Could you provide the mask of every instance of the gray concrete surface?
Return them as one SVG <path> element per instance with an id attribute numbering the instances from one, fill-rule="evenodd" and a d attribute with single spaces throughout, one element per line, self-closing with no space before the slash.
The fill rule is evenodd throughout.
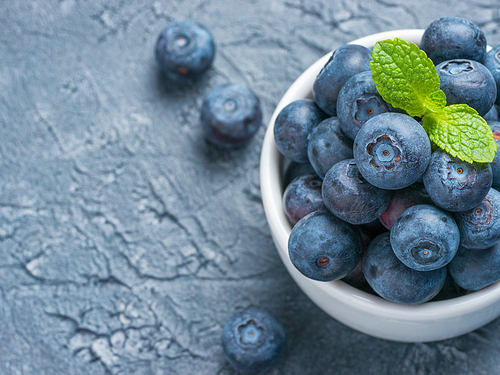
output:
<path id="1" fill-rule="evenodd" d="M 199 110 L 204 95 L 216 85 L 227 82 L 247 83 L 262 100 L 266 123 L 283 92 L 305 68 L 328 51 L 365 34 L 400 28 L 423 28 L 440 16 L 464 16 L 481 25 L 491 46 L 499 44 L 500 1 L 437 1 L 371 0 L 168 0 L 164 1 L 0 0 L 0 375 L 51 375 L 235 374 L 224 359 L 220 342 L 221 329 L 227 319 L 238 310 L 251 306 L 264 307 L 283 321 L 288 337 L 286 357 L 271 371 L 271 375 L 362 374 L 500 374 L 500 319 L 464 337 L 430 344 L 401 344 L 375 339 L 352 330 L 330 318 L 309 301 L 289 277 L 274 248 L 261 203 L 258 168 L 265 126 L 247 148 L 222 154 L 205 143 L 199 127 Z M 214 66 L 200 83 L 181 89 L 172 88 L 159 74 L 152 54 L 157 35 L 170 21 L 194 18 L 213 31 L 218 49 Z"/>

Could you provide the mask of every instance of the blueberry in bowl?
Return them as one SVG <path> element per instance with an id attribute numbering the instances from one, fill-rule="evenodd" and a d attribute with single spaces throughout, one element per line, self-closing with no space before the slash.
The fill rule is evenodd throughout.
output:
<path id="1" fill-rule="evenodd" d="M 331 316 L 350 327 L 362 332 L 376 337 L 403 342 L 421 342 L 441 340 L 461 335 L 484 325 L 500 315 L 500 283 L 496 282 L 484 288 L 465 295 L 461 293 L 452 294 L 457 298 L 438 300 L 433 297 L 435 290 L 431 291 L 424 299 L 432 298 L 429 302 L 412 305 L 396 303 L 353 287 L 339 279 L 327 282 L 313 280 L 304 276 L 292 263 L 288 251 L 288 241 L 292 228 L 283 210 L 282 194 L 284 190 L 283 175 L 290 161 L 281 154 L 276 146 L 273 129 L 276 118 L 283 108 L 296 100 L 313 99 L 313 86 L 318 75 L 332 55 L 328 54 L 308 68 L 290 87 L 279 102 L 268 126 L 263 146 L 260 165 L 262 198 L 266 215 L 277 250 L 287 270 L 295 281 L 311 300 Z M 397 37 L 420 45 L 424 30 L 399 30 L 371 35 L 351 43 L 371 48 L 378 41 Z M 454 58 L 471 59 L 469 56 L 451 56 L 442 61 Z M 446 272 L 444 278 L 440 276 L 435 285 L 439 286 L 446 278 Z M 407 186 L 420 183 L 422 179 L 418 177 Z M 424 202 L 420 203 L 430 203 L 427 196 Z M 330 111 L 329 116 L 337 114 Z M 414 176 L 407 178 L 413 180 Z"/>

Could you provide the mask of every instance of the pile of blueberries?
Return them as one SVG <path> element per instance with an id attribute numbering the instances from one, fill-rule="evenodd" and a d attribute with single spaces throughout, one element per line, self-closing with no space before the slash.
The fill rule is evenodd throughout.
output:
<path id="1" fill-rule="evenodd" d="M 292 102 L 279 113 L 274 126 L 275 142 L 281 154 L 291 161 L 284 179 L 286 188 L 283 195 L 284 210 L 293 228 L 288 243 L 290 260 L 303 275 L 318 281 L 342 280 L 355 287 L 397 303 L 415 305 L 429 301 L 454 298 L 483 288 L 500 280 L 500 193 L 496 190 L 500 185 L 500 151 L 492 163 L 468 163 L 451 156 L 431 143 L 418 118 L 414 118 L 387 103 L 378 92 L 370 70 L 371 50 L 359 45 L 344 45 L 334 52 L 315 80 L 313 88 L 314 101 L 306 99 Z M 424 32 L 420 47 L 434 63 L 440 79 L 440 88 L 446 95 L 448 105 L 464 103 L 475 109 L 487 121 L 500 147 L 500 126 L 496 104 L 500 106 L 500 45 L 487 53 L 485 34 L 472 22 L 463 18 L 447 17 L 432 22 Z"/>
<path id="2" fill-rule="evenodd" d="M 285 348 L 285 331 L 279 321 L 267 312 L 256 308 L 249 308 L 232 316 L 223 329 L 222 344 L 227 361 L 237 370 L 246 374 L 262 373 L 271 368 L 283 355 Z M 242 147 L 249 143 L 262 124 L 262 112 L 260 101 L 250 89 L 244 85 L 228 83 L 215 87 L 204 99 L 201 111 L 201 124 L 207 141 L 219 148 L 228 149 Z M 165 77 L 171 85 L 186 85 L 201 78 L 210 67 L 215 57 L 215 45 L 213 36 L 205 27 L 196 21 L 188 20 L 172 23 L 160 33 L 155 48 L 155 57 Z"/>

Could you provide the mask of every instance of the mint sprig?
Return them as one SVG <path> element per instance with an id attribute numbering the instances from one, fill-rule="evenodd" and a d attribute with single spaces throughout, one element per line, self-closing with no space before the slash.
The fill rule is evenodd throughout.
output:
<path id="1" fill-rule="evenodd" d="M 373 81 L 377 84 L 377 89 L 382 98 L 394 106 L 403 109 L 411 116 L 417 116 L 422 118 L 424 128 L 433 142 L 451 155 L 470 163 L 475 162 L 485 163 L 493 161 L 497 147 L 491 130 L 484 119 L 472 108 L 464 104 L 446 106 L 446 95 L 439 89 L 440 81 L 432 60 L 415 44 L 396 37 L 394 40 L 386 40 L 376 43 L 373 49 L 371 67 Z"/>

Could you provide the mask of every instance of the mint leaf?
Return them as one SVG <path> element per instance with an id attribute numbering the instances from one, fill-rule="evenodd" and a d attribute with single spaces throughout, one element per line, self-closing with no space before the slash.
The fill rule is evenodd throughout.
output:
<path id="1" fill-rule="evenodd" d="M 442 108 L 442 94 L 432 94 L 439 91 L 440 80 L 433 63 L 417 45 L 396 37 L 394 40 L 384 40 L 375 44 L 372 54 L 371 68 L 373 81 L 377 84 L 377 89 L 383 99 L 393 105 L 404 110 L 411 116 L 422 116 L 436 108 Z"/>
<path id="2" fill-rule="evenodd" d="M 425 98 L 424 102 L 424 106 L 432 112 L 438 112 L 442 110 L 446 105 L 447 102 L 445 93 L 441 90 L 432 93 L 427 97 Z"/>
<path id="3" fill-rule="evenodd" d="M 493 161 L 497 147 L 491 129 L 483 118 L 478 115 L 477 111 L 465 104 L 449 105 L 439 112 L 427 114 L 423 119 L 423 126 L 427 132 L 431 141 L 451 155 L 469 163 L 478 162 L 487 163 Z"/>

